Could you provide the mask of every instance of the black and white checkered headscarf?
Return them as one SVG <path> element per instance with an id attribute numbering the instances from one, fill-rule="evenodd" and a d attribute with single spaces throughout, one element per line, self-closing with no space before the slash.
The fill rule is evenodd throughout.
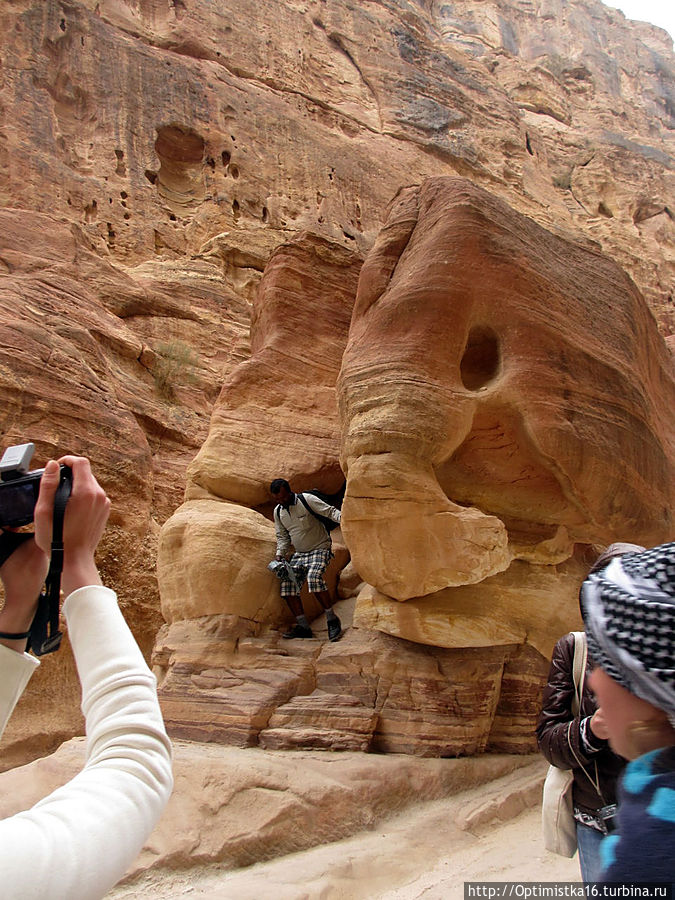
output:
<path id="1" fill-rule="evenodd" d="M 582 588 L 581 601 L 589 652 L 592 659 L 616 681 L 632 693 L 665 711 L 671 723 L 675 728 L 675 543 L 667 543 L 640 553 L 630 553 L 614 559 L 603 569 L 588 576 Z"/>

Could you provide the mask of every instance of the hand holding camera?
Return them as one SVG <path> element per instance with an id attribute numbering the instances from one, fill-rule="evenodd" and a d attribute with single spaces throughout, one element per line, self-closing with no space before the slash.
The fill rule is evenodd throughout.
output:
<path id="1" fill-rule="evenodd" d="M 40 592 L 49 568 L 54 520 L 55 499 L 63 480 L 73 481 L 63 520 L 63 560 L 61 584 L 66 597 L 79 587 L 101 583 L 94 560 L 94 552 L 106 525 L 111 503 L 91 472 L 89 461 L 83 457 L 65 456 L 57 462 L 51 460 L 44 469 L 27 473 L 26 454 L 29 462 L 32 452 L 32 444 L 8 450 L 0 465 L 9 457 L 11 463 L 17 456 L 16 452 L 30 446 L 30 452 L 25 453 L 17 473 L 5 480 L 5 470 L 0 488 L 0 526 L 11 529 L 35 519 L 35 536 L 25 537 L 10 530 L 2 535 L 10 549 L 0 566 L 0 575 L 5 587 L 5 604 L 0 614 L 0 631 L 6 634 L 23 634 L 31 628 Z M 26 645 L 26 638 L 4 637 L 0 642 L 11 649 L 22 652 Z"/>
<path id="2" fill-rule="evenodd" d="M 65 596 L 82 586 L 101 583 L 94 559 L 95 550 L 105 529 L 111 506 L 110 501 L 92 473 L 89 460 L 83 457 L 65 456 L 57 462 L 50 461 L 45 468 L 35 510 L 35 543 L 48 555 L 51 545 L 54 502 L 60 479 L 60 464 L 72 470 L 72 489 L 66 509 L 63 531 L 64 559 L 62 578 L 62 589 Z"/>

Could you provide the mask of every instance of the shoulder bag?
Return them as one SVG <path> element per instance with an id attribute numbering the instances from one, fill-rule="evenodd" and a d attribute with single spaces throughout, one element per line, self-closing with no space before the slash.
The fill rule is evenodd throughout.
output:
<path id="1" fill-rule="evenodd" d="M 547 849 L 559 855 L 572 858 L 577 850 L 576 823 L 574 818 L 572 793 L 574 775 L 571 769 L 560 769 L 551 765 L 548 770 L 543 789 L 542 816 L 542 825 L 544 845 Z M 578 715 L 582 699 L 587 657 L 587 646 L 584 632 L 574 632 L 574 643 L 573 676 L 575 692 L 572 702 L 572 713 L 574 717 Z M 567 739 L 571 746 L 570 734 L 573 723 L 570 719 L 567 732 Z"/>

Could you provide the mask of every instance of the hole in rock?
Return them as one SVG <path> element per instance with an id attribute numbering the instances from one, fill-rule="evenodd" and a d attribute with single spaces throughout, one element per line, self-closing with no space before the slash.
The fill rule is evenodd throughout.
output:
<path id="1" fill-rule="evenodd" d="M 614 215 L 610 209 L 601 201 L 598 206 L 598 214 L 604 217 L 613 219 Z"/>
<path id="2" fill-rule="evenodd" d="M 235 222 L 240 218 L 240 206 L 237 200 L 235 199 L 232 204 L 233 217 Z"/>
<path id="3" fill-rule="evenodd" d="M 266 207 L 262 207 L 262 219 L 263 223 L 267 223 L 268 221 L 269 216 L 268 211 Z"/>
<path id="4" fill-rule="evenodd" d="M 470 332 L 460 365 L 460 373 L 463 385 L 469 390 L 476 391 L 490 383 L 499 373 L 501 361 L 499 342 L 497 336 L 493 330 L 486 326 L 474 326 Z"/>
<path id="5" fill-rule="evenodd" d="M 221 155 L 222 163 L 225 167 L 229 165 L 231 159 L 231 155 L 228 151 L 224 150 Z"/>
<path id="6" fill-rule="evenodd" d="M 160 161 L 160 167 L 156 183 L 158 192 L 173 212 L 178 214 L 187 213 L 205 198 L 205 189 L 203 169 L 205 154 L 205 143 L 203 138 L 190 128 L 176 125 L 158 127 L 155 151 Z"/>
<path id="7" fill-rule="evenodd" d="M 235 178 L 235 180 L 239 178 L 239 170 L 237 166 L 232 164 L 229 168 L 229 173 L 234 180 Z"/>
<path id="8" fill-rule="evenodd" d="M 534 155 L 534 152 L 532 148 L 529 135 L 526 134 L 526 147 L 527 151 L 530 155 Z"/>
<path id="9" fill-rule="evenodd" d="M 157 183 L 158 177 L 157 173 L 151 170 L 145 170 L 145 177 L 150 183 L 154 185 Z"/>

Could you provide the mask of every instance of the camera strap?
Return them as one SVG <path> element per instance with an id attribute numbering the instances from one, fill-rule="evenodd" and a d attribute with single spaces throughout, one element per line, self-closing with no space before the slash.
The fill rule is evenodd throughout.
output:
<path id="1" fill-rule="evenodd" d="M 71 490 L 70 471 L 63 467 L 61 475 L 61 479 L 55 495 L 50 565 L 44 588 L 38 600 L 38 607 L 29 634 L 27 647 L 38 657 L 58 650 L 63 635 L 59 629 L 61 576 L 63 569 L 64 552 L 63 537 L 63 528 L 66 506 Z"/>

